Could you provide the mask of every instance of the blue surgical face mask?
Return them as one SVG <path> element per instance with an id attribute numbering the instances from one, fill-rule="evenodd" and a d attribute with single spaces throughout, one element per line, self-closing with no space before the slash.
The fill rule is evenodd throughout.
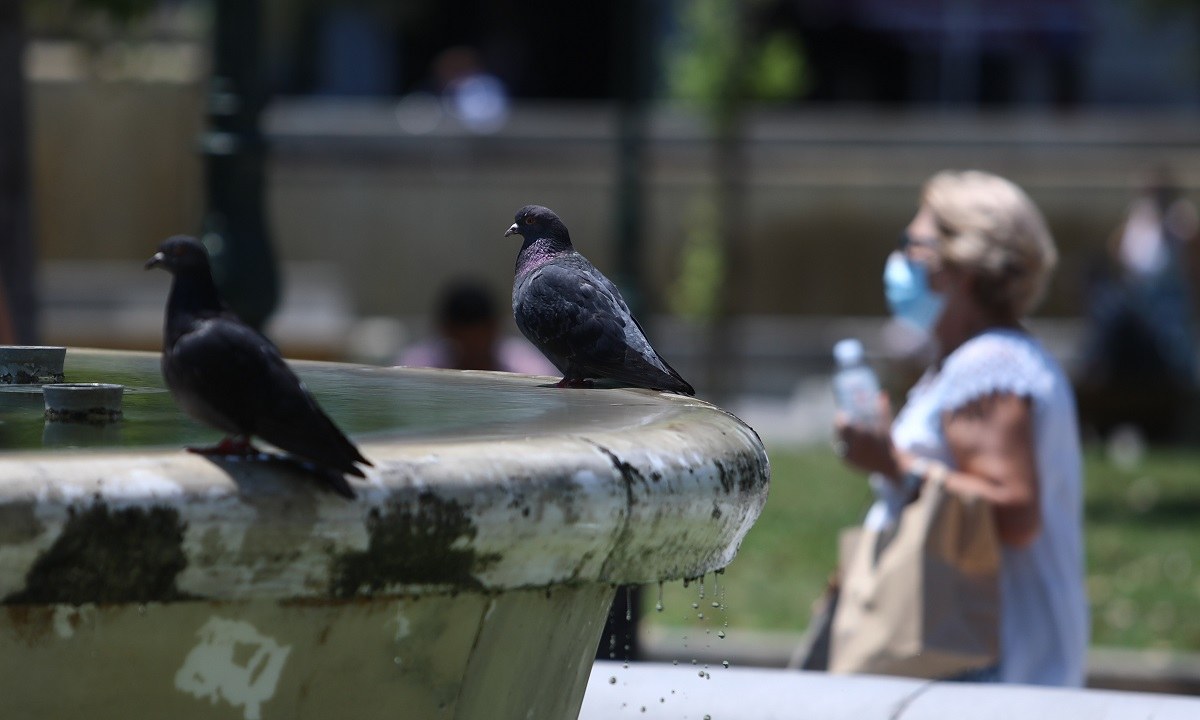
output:
<path id="1" fill-rule="evenodd" d="M 923 332 L 931 333 L 938 320 L 945 305 L 945 296 L 929 288 L 927 271 L 924 266 L 911 260 L 902 252 L 894 250 L 888 258 L 883 276 L 886 299 L 893 316 L 914 326 Z"/>

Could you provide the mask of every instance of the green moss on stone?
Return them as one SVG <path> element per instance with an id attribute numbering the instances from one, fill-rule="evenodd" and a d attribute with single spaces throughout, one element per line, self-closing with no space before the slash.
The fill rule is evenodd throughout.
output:
<path id="1" fill-rule="evenodd" d="M 422 493 L 414 505 L 394 502 L 385 511 L 373 510 L 366 520 L 369 542 L 366 550 L 343 553 L 333 559 L 330 594 L 339 599 L 380 592 L 392 587 L 418 585 L 448 586 L 457 589 L 483 589 L 474 573 L 491 565 L 499 556 L 477 554 L 470 544 L 476 535 L 476 530 L 464 507 L 456 501 L 440 499 L 431 493 Z"/>
<path id="2" fill-rule="evenodd" d="M 27 575 L 25 588 L 4 598 L 5 604 L 57 604 L 165 602 L 184 598 L 176 586 L 176 577 L 188 564 L 182 546 L 184 526 L 177 510 L 161 507 L 112 510 L 102 503 L 83 510 L 70 509 L 68 520 L 55 542 L 37 558 Z"/>

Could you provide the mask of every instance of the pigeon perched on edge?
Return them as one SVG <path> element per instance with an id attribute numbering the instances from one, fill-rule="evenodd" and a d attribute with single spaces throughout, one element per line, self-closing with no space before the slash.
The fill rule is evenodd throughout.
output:
<path id="1" fill-rule="evenodd" d="M 574 249 L 566 226 L 553 211 L 533 204 L 520 209 L 504 236 L 520 235 L 524 240 L 516 261 L 512 302 L 517 327 L 564 375 L 556 387 L 586 387 L 590 378 L 611 380 L 638 387 L 694 395 L 694 389 L 654 350 L 614 284 Z"/>
<path id="2" fill-rule="evenodd" d="M 221 300 L 212 277 L 207 251 L 197 240 L 183 235 L 166 239 L 145 265 L 146 269 L 161 267 L 173 274 L 164 325 L 164 345 L 160 369 L 175 400 L 188 415 L 229 435 L 215 447 L 187 449 L 204 455 L 252 455 L 260 452 L 249 443 L 255 435 L 296 457 L 310 462 L 335 492 L 348 498 L 356 496 L 343 475 L 365 476 L 355 464 L 371 465 L 325 414 L 271 341 L 236 317 Z"/>

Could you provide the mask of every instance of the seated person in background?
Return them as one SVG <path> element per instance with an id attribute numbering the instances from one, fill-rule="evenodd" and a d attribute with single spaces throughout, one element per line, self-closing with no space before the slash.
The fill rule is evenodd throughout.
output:
<path id="1" fill-rule="evenodd" d="M 397 365 L 467 370 L 489 370 L 540 375 L 555 374 L 557 370 L 523 339 L 503 336 L 496 306 L 486 285 L 474 279 L 461 279 L 450 283 L 443 289 L 436 310 L 436 337 L 408 348 L 397 358 Z"/>

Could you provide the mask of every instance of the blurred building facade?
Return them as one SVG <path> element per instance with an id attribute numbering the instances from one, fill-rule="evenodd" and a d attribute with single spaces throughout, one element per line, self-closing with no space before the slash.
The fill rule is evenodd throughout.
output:
<path id="1" fill-rule="evenodd" d="M 1172 0 L 907 0 L 799 0 L 757 4 L 756 27 L 787 30 L 804 49 L 807 92 L 799 101 L 749 108 L 745 125 L 746 216 L 739 230 L 746 257 L 736 313 L 757 316 L 883 315 L 878 273 L 888 242 L 909 217 L 921 180 L 942 167 L 984 166 L 1024 184 L 1045 211 L 1063 249 L 1063 264 L 1044 314 L 1077 317 L 1082 306 L 1081 273 L 1123 213 L 1131 180 L 1148 165 L 1171 163 L 1185 195 L 1200 189 L 1200 9 Z M 267 196 L 273 241 L 283 262 L 321 266 L 293 277 L 332 277 L 347 314 L 426 318 L 440 283 L 467 272 L 504 286 L 517 248 L 501 237 L 515 209 L 531 201 L 553 206 L 566 219 L 579 246 L 607 271 L 617 263 L 617 63 L 631 33 L 620 3 L 584 5 L 541 0 L 388 2 L 365 0 L 264 1 L 268 81 L 274 96 L 263 121 L 271 150 Z M 101 259 L 137 263 L 166 234 L 197 231 L 203 209 L 201 162 L 195 146 L 205 122 L 208 26 L 202 1 L 171 0 L 134 25 L 90 35 L 58 19 L 33 14 L 27 63 L 31 99 L 36 234 L 44 267 Z M 665 67 L 687 3 L 656 0 L 645 17 L 659 43 L 648 66 L 656 96 L 645 130 L 645 236 L 638 252 L 651 313 L 664 313 L 685 237 L 710 219 L 701 192 L 714 183 L 711 132 L 701 117 L 668 97 Z M 481 132 L 458 120 L 439 96 L 448 84 L 439 70 L 450 48 L 469 48 L 474 66 L 500 82 L 512 104 L 502 123 Z"/>

